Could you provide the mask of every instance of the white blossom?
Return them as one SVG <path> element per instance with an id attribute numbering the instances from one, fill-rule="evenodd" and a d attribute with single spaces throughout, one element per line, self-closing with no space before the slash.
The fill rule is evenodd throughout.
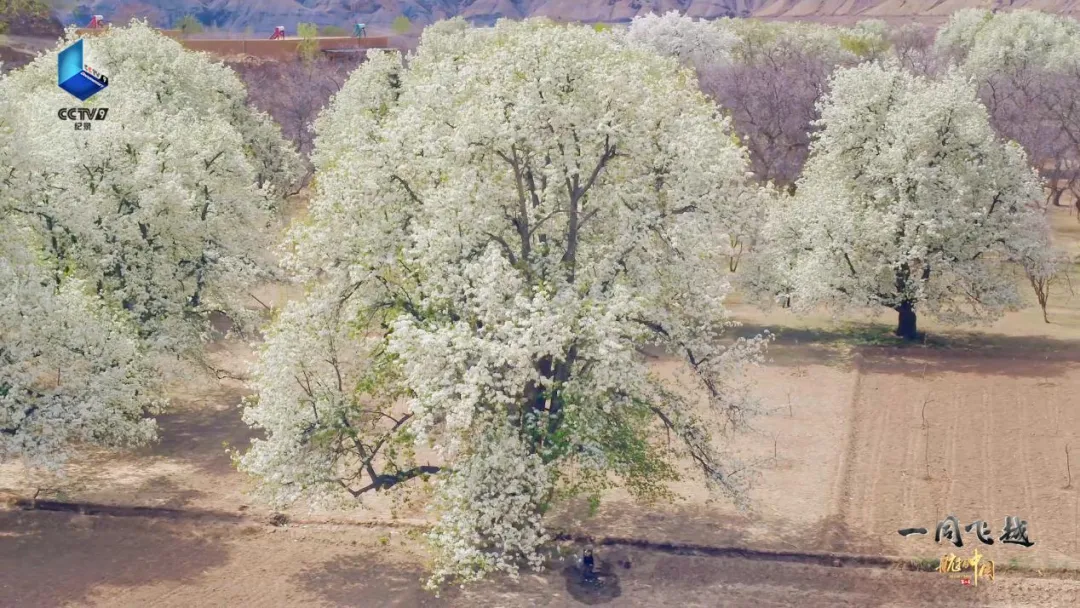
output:
<path id="1" fill-rule="evenodd" d="M 651 13 L 635 17 L 631 22 L 625 37 L 631 44 L 652 50 L 662 55 L 676 57 L 682 63 L 700 67 L 727 62 L 730 58 L 731 49 L 739 42 L 736 35 L 727 29 L 719 27 L 712 21 L 693 19 L 682 15 L 677 11 L 670 11 L 661 16 Z"/>
<path id="2" fill-rule="evenodd" d="M 795 196 L 775 212 L 766 231 L 773 250 L 774 278 L 798 309 L 825 303 L 838 306 L 885 306 L 903 312 L 927 312 L 949 323 L 991 319 L 1022 304 L 1010 265 L 1035 251 L 1049 250 L 1046 220 L 1036 205 L 1041 197 L 1038 182 L 1018 145 L 999 141 L 988 123 L 986 110 L 976 99 L 974 85 L 956 71 L 937 82 L 914 76 L 892 63 L 863 65 L 837 72 L 821 109 L 820 129 Z"/>
<path id="3" fill-rule="evenodd" d="M 494 426 L 485 430 L 493 435 L 477 441 L 477 451 L 462 461 L 462 466 L 436 482 L 437 492 L 433 506 L 440 519 L 429 536 L 435 554 L 434 565 L 428 586 L 436 588 L 450 579 L 463 584 L 477 580 L 488 572 L 502 571 L 514 576 L 519 568 L 513 557 L 524 555 L 527 565 L 537 570 L 544 562 L 535 548 L 550 540 L 542 522 L 543 497 L 549 494 L 552 476 L 542 458 L 537 453 L 530 453 L 512 427 Z"/>
<path id="4" fill-rule="evenodd" d="M 58 288 L 28 245 L 32 236 L 4 225 L 0 238 L 0 331 L 0 459 L 21 458 L 29 464 L 55 468 L 64 462 L 73 443 L 131 447 L 143 444 L 155 437 L 155 423 L 144 415 L 158 410 L 160 404 L 153 401 L 155 390 L 154 375 L 138 348 L 138 342 L 118 316 L 103 308 L 78 279 L 68 279 Z"/>
<path id="5" fill-rule="evenodd" d="M 255 373 L 258 396 L 244 416 L 265 433 L 239 461 L 278 502 L 355 496 L 398 487 L 415 478 L 431 479 L 438 522 L 431 539 L 437 560 L 432 582 L 474 580 L 490 571 L 538 565 L 545 536 L 541 514 L 558 498 L 583 492 L 593 495 L 617 481 L 639 495 L 657 495 L 676 474 L 675 457 L 683 454 L 713 488 L 740 498 L 743 478 L 719 448 L 722 433 L 743 424 L 752 407 L 740 369 L 759 358 L 764 337 L 721 344 L 721 332 L 732 325 L 725 310 L 726 264 L 733 236 L 749 234 L 765 197 L 748 181 L 746 153 L 732 141 L 728 123 L 675 60 L 630 47 L 616 35 L 539 20 L 501 22 L 492 29 L 471 29 L 458 20 L 428 28 L 407 66 L 396 53 L 376 53 L 353 74 L 316 125 L 316 187 L 307 221 L 292 232 L 285 265 L 309 285 L 307 298 L 288 307 L 271 332 Z M 684 356 L 700 403 L 658 381 L 637 349 L 655 341 Z M 665 426 L 683 443 L 671 453 L 651 440 Z"/>
<path id="6" fill-rule="evenodd" d="M 266 255 L 271 217 L 288 176 L 286 146 L 267 118 L 246 108 L 244 87 L 229 69 L 201 54 L 192 53 L 140 22 L 89 39 L 90 64 L 110 77 L 110 85 L 81 106 L 108 109 L 104 120 L 92 121 L 90 130 L 75 130 L 72 122 L 59 119 L 57 110 L 80 105 L 56 84 L 57 53 L 75 40 L 73 30 L 55 49 L 0 79 L 0 215 L 9 243 L 5 243 L 3 267 L 12 278 L 3 294 L 18 307 L 3 310 L 4 371 L 14 375 L 0 411 L 0 433 L 8 437 L 2 454 L 58 463 L 65 443 L 140 444 L 153 437 L 153 422 L 142 417 L 154 411 L 159 373 L 150 362 L 157 356 L 199 355 L 210 312 L 224 311 L 238 321 L 245 320 L 246 290 L 273 270 Z"/>
<path id="7" fill-rule="evenodd" d="M 1075 66 L 1080 56 L 1080 22 L 1070 18 L 1039 11 L 1023 10 L 994 13 L 980 9 L 965 9 L 954 13 L 940 31 L 935 46 L 939 53 L 954 59 L 965 73 L 981 81 L 1003 73 L 1012 73 L 1027 67 L 1052 70 Z"/>

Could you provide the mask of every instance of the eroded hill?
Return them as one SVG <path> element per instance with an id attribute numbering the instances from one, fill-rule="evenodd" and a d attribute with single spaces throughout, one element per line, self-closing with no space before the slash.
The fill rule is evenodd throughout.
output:
<path id="1" fill-rule="evenodd" d="M 1080 0 L 881 0 L 86 0 L 80 4 L 57 11 L 65 22 L 80 23 L 96 12 L 112 22 L 123 22 L 133 17 L 143 17 L 160 26 L 171 26 L 186 14 L 197 16 L 204 24 L 234 30 L 270 31 L 278 24 L 293 30 L 299 21 L 350 28 L 356 21 L 384 27 L 400 16 L 406 16 L 415 24 L 420 25 L 459 15 L 478 23 L 489 24 L 502 17 L 517 18 L 542 15 L 557 19 L 593 22 L 623 22 L 641 14 L 677 10 L 694 17 L 756 16 L 765 18 L 852 21 L 867 18 L 880 18 L 889 21 L 915 20 L 938 23 L 956 9 L 971 7 L 1008 9 L 1024 7 L 1076 15 L 1080 14 Z"/>

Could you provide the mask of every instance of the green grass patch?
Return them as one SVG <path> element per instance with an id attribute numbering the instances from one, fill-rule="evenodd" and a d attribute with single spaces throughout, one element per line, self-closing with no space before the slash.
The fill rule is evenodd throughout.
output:
<path id="1" fill-rule="evenodd" d="M 912 570 L 927 572 L 937 571 L 940 565 L 940 558 L 936 557 L 919 557 L 911 560 L 910 563 Z"/>

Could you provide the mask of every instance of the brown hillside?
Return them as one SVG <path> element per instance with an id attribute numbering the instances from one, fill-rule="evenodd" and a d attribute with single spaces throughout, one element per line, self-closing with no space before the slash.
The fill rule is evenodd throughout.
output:
<path id="1" fill-rule="evenodd" d="M 77 22 L 86 12 L 103 14 L 108 21 L 122 22 L 133 16 L 145 17 L 160 27 L 170 27 L 186 14 L 194 15 L 207 25 L 236 30 L 252 29 L 258 32 L 271 32 L 276 25 L 284 25 L 292 32 L 300 21 L 349 28 L 355 23 L 362 22 L 383 28 L 404 14 L 417 26 L 459 15 L 478 23 L 489 24 L 500 18 L 518 18 L 541 15 L 563 20 L 594 22 L 625 22 L 640 14 L 678 10 L 695 17 L 755 16 L 764 18 L 845 21 L 874 18 L 896 21 L 940 22 L 956 9 L 972 7 L 995 8 L 1030 8 L 1080 16 L 1080 0 L 909 0 L 85 0 L 80 13 L 61 13 L 64 22 Z"/>

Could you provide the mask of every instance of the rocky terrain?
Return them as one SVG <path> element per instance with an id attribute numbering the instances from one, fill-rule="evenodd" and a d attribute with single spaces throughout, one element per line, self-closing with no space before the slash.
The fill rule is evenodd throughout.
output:
<path id="1" fill-rule="evenodd" d="M 459 15 L 478 23 L 489 24 L 502 17 L 518 18 L 541 15 L 563 20 L 594 22 L 625 22 L 640 14 L 677 10 L 696 17 L 751 16 L 782 19 L 808 19 L 824 21 L 853 21 L 866 18 L 877 18 L 895 22 L 915 20 L 933 23 L 940 22 L 955 10 L 967 7 L 1002 8 L 1034 8 L 1061 13 L 1080 14 L 1080 0 L 902 0 L 80 0 L 72 2 L 56 1 L 57 13 L 66 23 L 81 23 L 97 12 L 113 22 L 123 22 L 134 16 L 145 17 L 160 26 L 170 26 L 186 14 L 197 16 L 205 25 L 240 31 L 249 28 L 257 31 L 270 30 L 277 24 L 293 29 L 299 21 L 350 28 L 356 21 L 384 27 L 400 16 L 407 16 L 416 26 Z"/>

